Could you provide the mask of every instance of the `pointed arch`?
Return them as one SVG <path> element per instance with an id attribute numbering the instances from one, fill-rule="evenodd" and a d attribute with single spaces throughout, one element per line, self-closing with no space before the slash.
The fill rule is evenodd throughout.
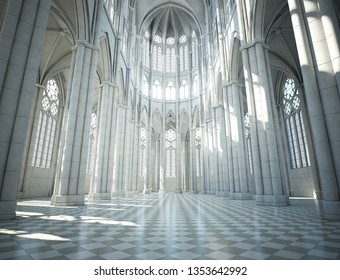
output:
<path id="1" fill-rule="evenodd" d="M 162 131 L 162 118 L 160 113 L 158 109 L 157 109 L 153 112 L 152 117 L 152 124 L 154 131 L 156 140 L 157 138 L 158 140 Z"/>
<path id="2" fill-rule="evenodd" d="M 146 106 L 144 106 L 141 113 L 140 124 L 141 127 L 143 124 L 147 127 L 149 127 L 149 117 L 148 108 L 147 110 Z"/>
<path id="3" fill-rule="evenodd" d="M 200 124 L 200 119 L 198 106 L 196 105 L 193 110 L 192 115 L 192 121 L 191 125 L 193 129 L 194 128 L 198 125 Z"/>
<path id="4" fill-rule="evenodd" d="M 186 109 L 183 109 L 180 116 L 180 129 L 182 133 L 182 138 L 185 139 L 186 135 L 190 128 L 189 117 L 188 113 Z"/>
<path id="5" fill-rule="evenodd" d="M 103 33 L 101 38 L 100 39 L 100 48 L 98 61 L 98 65 L 97 67 L 99 74 L 103 81 L 110 81 L 112 76 L 112 67 L 110 62 L 112 61 L 112 57 L 110 49 L 110 46 L 107 33 Z"/>
<path id="6" fill-rule="evenodd" d="M 167 129 L 170 125 L 171 126 L 174 128 L 176 127 L 175 115 L 172 110 L 169 110 L 169 111 L 166 116 L 166 120 L 165 122 Z"/>
<path id="7" fill-rule="evenodd" d="M 231 56 L 229 70 L 230 68 L 229 77 L 231 81 L 236 81 L 239 79 L 240 71 L 243 71 L 243 68 L 242 57 L 240 53 L 240 46 L 241 46 L 239 38 L 235 37 L 234 38 L 231 51 Z"/>
<path id="8" fill-rule="evenodd" d="M 254 8 L 251 14 L 251 20 L 250 18 L 251 23 L 250 32 L 251 40 L 260 39 L 264 38 L 264 16 L 265 12 L 266 0 L 255 0 L 255 2 L 253 6 Z"/>
<path id="9" fill-rule="evenodd" d="M 74 3 L 75 11 L 76 27 L 77 39 L 81 39 L 85 40 L 89 42 L 89 37 L 90 33 L 89 28 L 89 11 L 88 2 L 86 1 L 81 0 L 77 0 L 72 3 Z"/>
<path id="10" fill-rule="evenodd" d="M 118 92 L 118 104 L 123 104 L 124 98 L 124 93 L 125 89 L 124 80 L 123 69 L 120 69 L 119 73 L 118 74 L 117 80 Z"/>

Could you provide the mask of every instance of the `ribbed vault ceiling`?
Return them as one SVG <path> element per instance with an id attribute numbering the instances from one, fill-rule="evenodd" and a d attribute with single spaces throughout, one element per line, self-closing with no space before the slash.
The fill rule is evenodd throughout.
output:
<path id="1" fill-rule="evenodd" d="M 151 31 L 152 35 L 159 33 L 165 36 L 172 36 L 177 37 L 183 33 L 187 35 L 194 29 L 199 34 L 203 27 L 205 16 L 205 0 L 181 0 L 183 1 L 176 0 L 172 1 L 156 0 L 158 1 L 150 0 L 138 0 L 136 3 L 137 23 L 142 34 L 148 29 Z"/>

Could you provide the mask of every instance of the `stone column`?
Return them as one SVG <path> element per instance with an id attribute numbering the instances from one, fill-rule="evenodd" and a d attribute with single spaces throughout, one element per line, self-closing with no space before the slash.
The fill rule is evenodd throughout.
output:
<path id="1" fill-rule="evenodd" d="M 335 73 L 339 67 L 339 28 L 332 19 L 334 16 L 329 10 L 332 4 L 328 1 L 321 0 L 315 1 L 306 1 L 288 0 L 289 7 L 291 14 L 292 23 L 303 77 L 306 94 L 306 102 L 309 116 L 315 155 L 318 168 L 318 172 L 324 203 L 323 202 L 324 216 L 328 219 L 340 220 L 340 188 L 339 184 L 340 178 L 340 133 L 339 129 L 340 117 L 340 112 L 339 81 L 335 78 L 339 77 L 339 72 Z M 328 17 L 324 15 L 328 13 L 332 14 Z M 323 20 L 320 19 L 323 14 Z"/>
<path id="2" fill-rule="evenodd" d="M 236 137 L 234 140 L 233 145 L 236 149 L 236 154 L 237 160 L 234 160 L 234 167 L 238 172 L 237 177 L 239 181 L 239 190 L 230 196 L 236 199 L 251 199 L 252 197 L 249 188 L 248 176 L 247 171 L 247 166 L 246 149 L 244 133 L 244 114 L 243 109 L 241 85 L 239 85 L 237 81 L 232 81 L 233 105 L 233 115 L 235 118 L 235 128 Z"/>
<path id="3" fill-rule="evenodd" d="M 156 191 L 160 192 L 160 167 L 161 163 L 160 159 L 161 141 L 159 135 L 157 135 L 155 141 L 155 152 L 156 156 L 155 157 L 155 168 L 154 191 Z"/>
<path id="4" fill-rule="evenodd" d="M 109 143 L 108 164 L 108 181 L 107 183 L 109 187 L 110 185 L 111 197 L 115 196 L 117 184 L 116 186 L 117 169 L 116 150 L 117 149 L 116 144 L 117 133 L 116 129 L 117 125 L 117 110 L 119 99 L 119 90 L 117 86 L 112 86 L 113 96 L 110 106 L 112 113 L 111 118 L 109 123 L 108 123 L 110 131 L 109 139 L 110 139 Z"/>
<path id="5" fill-rule="evenodd" d="M 135 193 L 131 190 L 131 186 L 132 168 L 133 166 L 131 161 L 132 157 L 133 132 L 133 130 L 134 122 L 130 119 L 128 119 L 128 111 L 126 115 L 126 120 L 125 133 L 126 135 L 124 144 L 123 148 L 124 150 L 123 171 L 123 178 L 124 190 L 125 194 L 131 194 Z M 128 108 L 127 111 L 129 110 Z"/>
<path id="6" fill-rule="evenodd" d="M 183 189 L 182 182 L 182 152 L 181 154 L 182 148 L 182 134 L 179 128 L 176 128 L 176 191 L 174 192 L 178 193 L 182 193 Z M 176 122 L 177 126 L 178 126 L 179 122 Z"/>
<path id="7" fill-rule="evenodd" d="M 218 125 L 218 140 L 219 156 L 220 164 L 219 168 L 220 180 L 221 187 L 219 195 L 222 196 L 229 196 L 228 172 L 227 151 L 227 147 L 226 145 L 227 141 L 226 137 L 225 116 L 225 110 L 221 104 L 218 108 L 218 115 L 217 119 L 219 120 Z"/>
<path id="8" fill-rule="evenodd" d="M 127 112 L 127 107 L 122 104 L 118 104 L 116 109 L 115 130 L 114 150 L 113 167 L 113 181 L 112 196 L 116 196 L 118 195 L 125 194 L 125 189 L 124 166 L 125 151 L 126 137 Z"/>
<path id="9" fill-rule="evenodd" d="M 231 137 L 230 122 L 230 114 L 228 97 L 229 87 L 231 86 L 224 85 L 222 90 L 223 92 L 223 97 L 224 117 L 224 121 L 225 141 L 224 145 L 225 153 L 224 159 L 225 165 L 225 175 L 226 173 L 225 180 L 225 193 L 228 197 L 230 194 L 232 184 L 233 185 L 232 181 L 233 181 L 232 159 Z"/>
<path id="10" fill-rule="evenodd" d="M 192 166 L 191 164 L 192 185 L 192 191 L 194 194 L 198 194 L 197 177 L 197 161 L 198 159 L 196 157 L 197 154 L 196 149 L 196 128 L 190 128 L 191 130 L 190 138 L 191 144 Z"/>
<path id="11" fill-rule="evenodd" d="M 144 175 L 144 185 L 143 192 L 144 194 L 148 194 L 151 193 L 150 189 L 151 175 L 150 168 L 152 168 L 151 163 L 151 129 L 149 126 L 146 130 L 147 137 L 146 152 L 146 165 Z"/>
<path id="12" fill-rule="evenodd" d="M 138 188 L 138 179 L 139 173 L 138 175 L 139 161 L 139 145 L 140 147 L 139 138 L 139 127 L 136 121 L 134 121 L 134 126 L 133 143 L 132 147 L 133 151 L 132 161 L 133 171 L 131 181 L 131 193 L 135 193 L 136 195 Z"/>
<path id="13" fill-rule="evenodd" d="M 16 200 L 16 192 L 19 187 L 20 178 L 23 174 L 24 158 L 25 147 L 27 138 L 28 126 L 31 115 L 38 72 L 41 54 L 44 42 L 44 37 L 48 19 L 51 2 L 50 0 L 39 0 L 25 1 L 16 0 L 12 1 L 8 1 L 0 33 L 0 132 L 0 220 L 15 218 Z"/>
<path id="14" fill-rule="evenodd" d="M 241 52 L 242 56 L 244 71 L 246 91 L 247 91 L 247 102 L 249 117 L 250 128 L 252 132 L 252 140 L 251 145 L 252 143 L 253 159 L 254 177 L 256 190 L 255 191 L 257 195 L 264 195 L 262 175 L 260 160 L 260 155 L 258 139 L 258 135 L 256 127 L 255 111 L 254 100 L 254 94 L 252 86 L 253 82 L 250 68 L 249 51 L 246 47 L 241 48 Z"/>
<path id="15" fill-rule="evenodd" d="M 207 129 L 208 125 L 208 121 L 205 121 L 201 128 L 202 140 L 202 154 L 203 174 L 203 187 L 202 192 L 203 194 L 207 194 L 210 188 L 210 171 L 209 173 L 210 167 L 209 160 L 210 158 L 209 153 L 209 149 L 208 145 L 209 145 Z"/>
<path id="16" fill-rule="evenodd" d="M 252 143 L 253 147 L 255 183 L 256 183 L 256 199 L 257 203 L 266 205 L 283 206 L 287 205 L 288 199 L 283 188 L 279 159 L 279 154 L 274 126 L 275 124 L 272 107 L 272 103 L 273 94 L 270 89 L 269 73 L 270 69 L 269 62 L 265 53 L 267 50 L 262 41 L 256 41 L 251 44 L 245 45 L 241 48 L 243 60 L 247 92 L 247 98 L 249 113 L 251 130 L 253 133 Z"/>
<path id="17" fill-rule="evenodd" d="M 239 181 L 238 180 L 238 173 L 236 173 L 234 160 L 237 160 L 236 147 L 233 143 L 235 135 L 235 130 L 233 127 L 233 122 L 235 122 L 235 118 L 233 110 L 233 96 L 232 87 L 230 83 L 226 88 L 225 104 L 226 104 L 226 119 L 227 141 L 228 156 L 229 174 L 229 193 L 231 198 L 236 191 L 237 193 L 239 188 L 238 185 Z"/>
<path id="18" fill-rule="evenodd" d="M 321 19 L 323 27 L 325 34 L 325 39 L 327 43 L 329 53 L 331 62 L 335 76 L 338 91 L 340 92 L 340 28 L 338 20 L 336 15 L 336 11 L 332 1 L 324 0 L 317 0 L 320 9 Z"/>
<path id="19" fill-rule="evenodd" d="M 99 96 L 98 113 L 98 117 L 99 121 L 97 129 L 96 154 L 96 161 L 94 165 L 94 172 L 92 172 L 91 184 L 89 196 L 89 200 L 93 200 L 110 199 L 111 195 L 111 187 L 108 183 L 109 173 L 110 175 L 109 166 L 109 148 L 110 142 L 111 128 L 110 121 L 112 118 L 113 89 L 113 85 L 108 82 L 103 82 L 101 86 L 101 92 Z"/>
<path id="20" fill-rule="evenodd" d="M 234 101 L 235 95 L 233 87 L 233 84 L 230 84 L 228 88 L 228 94 L 229 114 L 230 134 L 231 156 L 232 161 L 231 162 L 231 171 L 232 175 L 230 183 L 230 198 L 236 198 L 236 194 L 240 194 L 240 185 L 239 170 L 239 166 L 238 162 L 239 160 L 238 156 L 239 150 L 239 133 L 237 125 L 238 120 L 235 112 L 235 108 Z"/>
<path id="21" fill-rule="evenodd" d="M 56 177 L 54 193 L 52 197 L 52 205 L 77 205 L 84 204 L 85 195 L 84 191 L 86 171 L 87 153 L 89 138 L 89 128 L 92 108 L 92 104 L 94 89 L 94 85 L 98 55 L 98 48 L 84 41 L 78 41 L 73 48 L 73 57 L 72 61 L 74 64 L 70 72 L 70 82 L 71 88 L 67 95 L 68 98 L 64 114 L 63 133 L 63 142 L 60 149 L 61 153 L 58 164 L 58 172 Z"/>
<path id="22" fill-rule="evenodd" d="M 214 170 L 213 183 L 215 193 L 218 197 L 220 195 L 221 187 L 220 183 L 220 179 L 221 175 L 219 171 L 220 167 L 220 161 L 219 157 L 220 151 L 218 144 L 218 133 L 217 129 L 218 111 L 218 107 L 214 107 L 216 108 L 212 108 L 212 145 L 213 153 L 212 151 L 213 161 L 213 166 Z"/>
<path id="23" fill-rule="evenodd" d="M 165 135 L 165 132 L 163 128 L 162 127 L 162 131 L 160 133 L 160 174 L 159 191 L 160 193 L 164 193 L 165 191 L 165 186 L 166 174 L 165 170 L 166 166 L 166 162 L 165 143 L 164 139 Z M 163 123 L 162 125 L 164 125 Z"/>

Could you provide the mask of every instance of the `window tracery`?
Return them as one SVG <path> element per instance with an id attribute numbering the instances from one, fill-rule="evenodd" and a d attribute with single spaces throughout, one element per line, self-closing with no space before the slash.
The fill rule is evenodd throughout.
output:
<path id="1" fill-rule="evenodd" d="M 166 177 L 176 177 L 176 133 L 174 129 L 173 128 L 169 128 L 166 132 L 165 139 L 166 159 Z"/>
<path id="2" fill-rule="evenodd" d="M 47 83 L 41 101 L 41 106 L 39 114 L 39 118 L 35 142 L 32 159 L 32 166 L 40 168 L 50 168 L 51 164 L 54 143 L 56 131 L 56 127 L 60 103 L 60 95 L 58 86 L 56 80 L 50 79 Z"/>
<path id="3" fill-rule="evenodd" d="M 287 78 L 284 85 L 283 92 L 283 106 L 284 118 L 287 140 L 289 150 L 291 167 L 293 169 L 299 168 L 306 167 L 311 165 L 308 146 L 307 141 L 302 109 L 301 108 L 301 101 L 298 89 L 294 80 L 290 78 Z"/>

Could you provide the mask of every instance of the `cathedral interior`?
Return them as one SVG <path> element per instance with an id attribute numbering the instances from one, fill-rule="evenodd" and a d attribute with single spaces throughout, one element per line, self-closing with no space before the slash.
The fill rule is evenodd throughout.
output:
<path id="1" fill-rule="evenodd" d="M 0 0 L 0 259 L 267 259 L 340 259 L 340 2 L 335 0 L 10 0 Z"/>

